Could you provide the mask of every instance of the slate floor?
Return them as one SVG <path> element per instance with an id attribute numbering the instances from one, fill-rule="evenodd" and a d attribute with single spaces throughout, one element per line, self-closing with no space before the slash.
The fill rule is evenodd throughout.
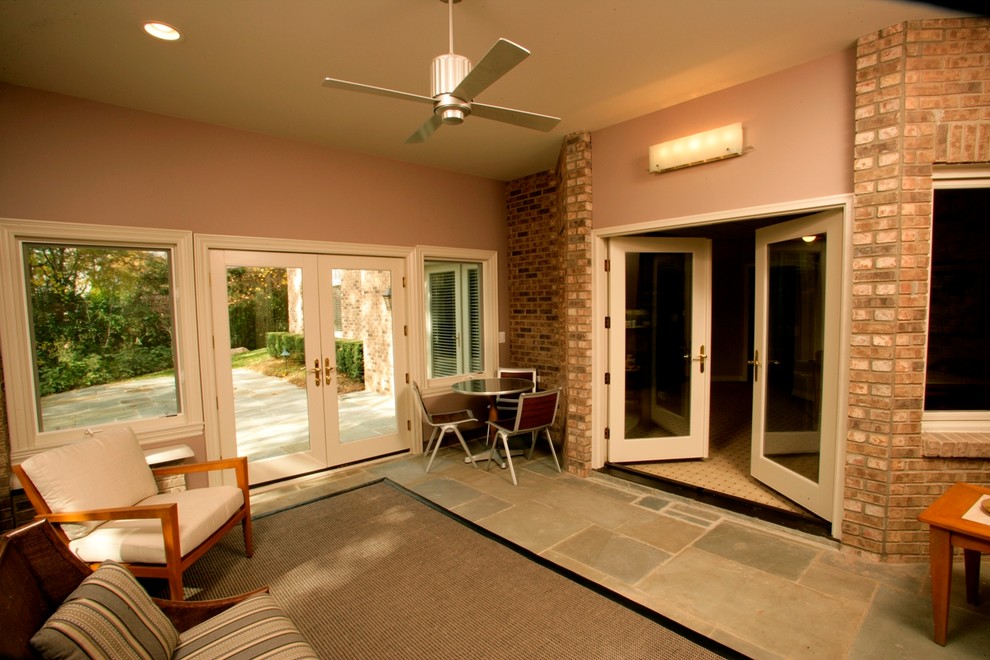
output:
<path id="1" fill-rule="evenodd" d="M 943 648 L 931 642 L 931 610 L 927 564 L 884 564 L 861 558 L 831 540 L 809 536 L 598 473 L 586 479 L 555 472 L 548 455 L 529 462 L 516 458 L 520 486 L 513 486 L 507 472 L 493 466 L 490 472 L 463 464 L 461 450 L 444 447 L 428 475 L 423 456 L 408 456 L 255 489 L 251 503 L 256 514 L 307 500 L 380 477 L 388 477 L 461 516 L 755 658 L 989 658 L 990 649 L 990 561 L 984 560 L 981 588 L 983 604 L 977 608 L 965 604 L 962 569 L 958 564 L 954 577 L 948 644 Z"/>

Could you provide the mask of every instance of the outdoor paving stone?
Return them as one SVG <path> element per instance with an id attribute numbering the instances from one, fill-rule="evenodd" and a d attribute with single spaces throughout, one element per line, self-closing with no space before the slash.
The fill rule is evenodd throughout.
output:
<path id="1" fill-rule="evenodd" d="M 947 643 L 944 648 L 933 642 L 933 623 L 930 598 L 912 595 L 886 585 L 880 585 L 850 650 L 851 657 L 893 657 L 910 660 L 981 658 L 990 657 L 990 621 L 985 610 L 982 614 L 963 607 L 950 607 Z"/>
<path id="2" fill-rule="evenodd" d="M 644 496 L 636 502 L 637 505 L 655 511 L 660 511 L 669 505 L 671 502 L 670 500 L 653 496 Z"/>
<path id="3" fill-rule="evenodd" d="M 558 544 L 553 548 L 555 552 L 569 557 L 618 579 L 627 584 L 634 584 L 670 557 L 670 555 L 654 547 L 628 537 L 597 526 L 592 526 Z"/>
<path id="4" fill-rule="evenodd" d="M 498 535 L 512 540 L 533 552 L 540 553 L 589 526 L 588 522 L 564 512 L 535 502 L 528 501 L 516 505 L 509 510 L 498 513 L 478 521 L 480 525 Z"/>
<path id="5" fill-rule="evenodd" d="M 616 528 L 616 531 L 642 541 L 671 554 L 679 552 L 706 533 L 706 529 L 681 520 L 660 514 L 648 513 L 643 514 L 632 518 Z"/>
<path id="6" fill-rule="evenodd" d="M 693 544 L 697 548 L 724 557 L 733 561 L 793 580 L 800 577 L 819 553 L 816 549 L 786 539 L 778 535 L 771 534 L 729 521 L 722 521 Z"/>
<path id="7" fill-rule="evenodd" d="M 597 490 L 582 489 L 568 486 L 562 486 L 548 491 L 534 500 L 566 511 L 603 527 L 612 529 L 629 520 L 635 513 L 633 509 L 621 501 L 603 495 Z"/>
<path id="8" fill-rule="evenodd" d="M 511 504 L 498 498 L 485 494 L 481 494 L 480 496 L 466 503 L 450 508 L 453 512 L 467 519 L 475 522 L 511 507 Z"/>
<path id="9" fill-rule="evenodd" d="M 830 564 L 816 560 L 801 577 L 798 582 L 804 586 L 816 589 L 830 595 L 855 601 L 866 601 L 872 597 L 878 586 L 877 581 L 842 569 Z"/>
<path id="10" fill-rule="evenodd" d="M 455 507 L 478 498 L 482 493 L 455 480 L 444 478 L 439 478 L 417 484 L 410 489 L 445 508 Z"/>
<path id="11" fill-rule="evenodd" d="M 745 639 L 759 639 L 766 650 L 787 657 L 807 657 L 810 649 L 823 658 L 843 657 L 857 630 L 867 604 L 832 597 L 796 584 L 788 579 L 690 547 L 650 574 L 636 585 L 639 589 L 669 602 L 670 606 L 709 621 L 714 621 L 729 634 Z"/>

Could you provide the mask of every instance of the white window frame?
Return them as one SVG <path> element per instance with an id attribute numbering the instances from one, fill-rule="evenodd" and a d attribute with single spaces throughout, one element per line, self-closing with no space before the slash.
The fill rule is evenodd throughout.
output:
<path id="1" fill-rule="evenodd" d="M 88 429 L 76 428 L 42 432 L 38 429 L 37 404 L 27 294 L 23 269 L 23 244 L 63 242 L 70 244 L 167 250 L 171 255 L 177 382 L 181 411 L 174 416 L 133 420 L 90 427 L 89 431 L 104 430 L 122 426 L 131 426 L 143 444 L 194 437 L 203 433 L 203 419 L 197 329 L 191 232 L 85 224 L 37 221 L 0 218 L 0 280 L 5 284 L 0 289 L 0 348 L 2 355 L 12 462 L 17 463 L 34 453 L 83 439 Z"/>
<path id="2" fill-rule="evenodd" d="M 411 351 L 414 357 L 413 372 L 422 389 L 438 391 L 449 388 L 452 384 L 473 376 L 493 376 L 497 367 L 498 357 L 498 302 L 497 298 L 498 264 L 497 251 L 429 246 L 416 246 L 416 266 L 412 280 L 412 291 L 413 303 L 410 318 L 413 325 L 411 333 L 412 345 L 419 349 Z M 472 262 L 480 264 L 482 277 L 481 290 L 482 343 L 484 354 L 484 370 L 476 373 L 468 373 L 428 379 L 427 361 L 428 357 L 425 276 L 427 262 L 446 261 L 461 263 Z"/>
<path id="3" fill-rule="evenodd" d="M 946 433 L 957 432 L 990 433 L 990 411 L 924 411 L 922 417 L 922 433 Z M 990 167 L 982 166 L 967 166 L 965 167 L 952 167 L 936 168 L 933 173 L 933 189 L 966 189 L 990 187 Z"/>

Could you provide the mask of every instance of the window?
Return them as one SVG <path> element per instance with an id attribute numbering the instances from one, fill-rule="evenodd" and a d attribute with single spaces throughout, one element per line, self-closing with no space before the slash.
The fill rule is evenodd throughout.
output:
<path id="1" fill-rule="evenodd" d="M 427 381 L 437 386 L 462 379 L 465 375 L 492 372 L 497 361 L 490 358 L 497 353 L 494 324 L 489 320 L 496 318 L 495 291 L 495 253 L 466 250 L 432 249 L 423 255 L 423 328 L 425 348 L 424 369 Z"/>
<path id="2" fill-rule="evenodd" d="M 157 439 L 191 434 L 202 428 L 186 431 L 187 425 L 201 423 L 194 311 L 190 285 L 187 296 L 179 295 L 181 282 L 191 282 L 190 235 L 184 233 L 58 224 L 60 223 L 2 223 L 3 281 L 22 284 L 2 288 L 3 322 L 0 328 L 14 454 L 82 438 L 84 433 L 128 423 L 138 432 L 155 432 Z"/>
<path id="3" fill-rule="evenodd" d="M 476 263 L 427 262 L 425 266 L 426 281 L 425 285 L 427 305 L 427 364 L 428 378 L 480 372 L 484 370 L 482 339 L 481 278 L 481 265 Z"/>
<path id="4" fill-rule="evenodd" d="M 926 369 L 924 426 L 926 431 L 975 430 L 990 430 L 990 288 L 990 264 L 977 246 L 985 245 L 990 238 L 990 179 L 949 177 L 936 179 L 934 191 L 930 294 Z"/>

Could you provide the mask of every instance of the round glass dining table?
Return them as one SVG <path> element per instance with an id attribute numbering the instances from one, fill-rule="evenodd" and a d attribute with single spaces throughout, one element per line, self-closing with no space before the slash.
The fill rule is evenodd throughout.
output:
<path id="1" fill-rule="evenodd" d="M 532 391 L 534 387 L 534 382 L 526 379 L 512 378 L 495 378 L 471 378 L 450 385 L 453 391 L 474 396 L 484 396 L 489 398 L 489 422 L 497 421 L 497 411 L 495 403 L 495 397 L 516 394 Z M 486 449 L 485 451 L 474 456 L 475 461 L 488 459 L 491 453 L 491 449 Z M 508 466 L 503 460 L 498 463 L 504 469 Z M 469 463 L 471 459 L 466 457 L 464 462 Z"/>

